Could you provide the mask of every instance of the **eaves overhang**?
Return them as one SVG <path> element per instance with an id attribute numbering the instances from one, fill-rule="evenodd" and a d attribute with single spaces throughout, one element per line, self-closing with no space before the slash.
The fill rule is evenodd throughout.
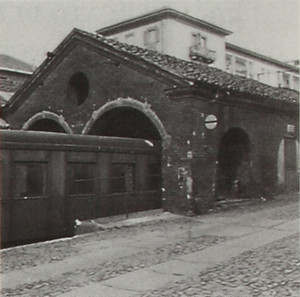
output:
<path id="1" fill-rule="evenodd" d="M 97 30 L 96 32 L 103 35 L 108 36 L 139 27 L 145 25 L 160 21 L 166 19 L 172 19 L 180 21 L 185 23 L 191 25 L 203 28 L 212 32 L 216 34 L 225 36 L 230 34 L 233 32 L 199 19 L 178 11 L 170 8 L 165 8 L 145 15 L 134 18 Z"/>
<path id="2" fill-rule="evenodd" d="M 32 75 L 33 72 L 26 71 L 15 69 L 3 67 L 0 67 L 0 72 L 6 72 L 14 74 L 18 74 L 25 75 L 29 76 Z"/>
<path id="3" fill-rule="evenodd" d="M 189 100 L 190 99 L 197 100 L 201 100 L 207 102 L 211 104 L 216 104 L 231 105 L 237 107 L 248 109 L 253 109 L 258 110 L 269 113 L 269 112 L 273 113 L 284 114 L 299 117 L 299 103 L 276 100 L 270 98 L 266 96 L 261 95 L 261 96 L 248 93 L 241 92 L 234 90 L 228 90 L 215 86 L 205 83 L 198 84 L 196 83 L 192 86 L 175 87 L 165 90 L 165 94 L 172 100 L 183 99 Z"/>

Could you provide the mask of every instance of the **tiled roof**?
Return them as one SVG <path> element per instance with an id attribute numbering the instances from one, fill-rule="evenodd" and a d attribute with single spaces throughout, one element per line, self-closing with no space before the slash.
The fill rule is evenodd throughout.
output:
<path id="1" fill-rule="evenodd" d="M 1 91 L 0 89 L 0 105 L 5 104 L 8 102 L 14 93 L 13 92 L 9 92 Z"/>
<path id="2" fill-rule="evenodd" d="M 110 39 L 98 34 L 89 33 L 81 30 L 74 29 L 79 33 L 100 41 L 123 53 L 127 53 L 142 59 L 161 68 L 162 69 L 191 82 L 195 84 L 199 83 L 203 83 L 217 87 L 225 91 L 230 91 L 253 95 L 278 100 L 283 100 L 291 102 L 299 102 L 299 93 L 292 90 L 281 88 L 272 87 L 254 80 L 231 74 L 218 69 L 203 64 L 182 60 L 172 56 L 161 54 L 155 51 L 146 49 L 140 47 L 119 42 L 113 39 Z"/>
<path id="3" fill-rule="evenodd" d="M 0 68 L 10 69 L 14 70 L 18 70 L 28 72 L 33 72 L 35 68 L 35 67 L 15 58 L 4 54 L 0 54 Z"/>
<path id="4" fill-rule="evenodd" d="M 8 78 L 1 78 L 0 76 L 0 91 L 7 92 L 15 92 L 23 83 L 23 81 L 19 81 Z"/>

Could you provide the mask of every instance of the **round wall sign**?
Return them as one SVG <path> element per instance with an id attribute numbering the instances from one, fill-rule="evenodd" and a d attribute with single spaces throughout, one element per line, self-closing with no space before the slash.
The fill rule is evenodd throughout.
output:
<path id="1" fill-rule="evenodd" d="M 217 123 L 218 121 L 216 116 L 212 114 L 208 115 L 205 119 L 205 125 L 207 129 L 214 129 L 217 125 Z"/>

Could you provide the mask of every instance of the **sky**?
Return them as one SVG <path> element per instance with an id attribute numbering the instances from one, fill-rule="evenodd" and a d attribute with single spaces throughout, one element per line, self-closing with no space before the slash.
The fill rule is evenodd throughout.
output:
<path id="1" fill-rule="evenodd" d="M 0 0 L 0 53 L 9 55 L 36 66 L 40 65 L 46 57 L 46 53 L 55 49 L 74 27 L 92 32 L 103 27 L 166 7 L 170 7 L 234 32 L 226 38 L 228 42 L 271 57 L 283 61 L 299 59 L 300 47 L 300 27 L 299 22 L 300 8 L 300 0 Z"/>

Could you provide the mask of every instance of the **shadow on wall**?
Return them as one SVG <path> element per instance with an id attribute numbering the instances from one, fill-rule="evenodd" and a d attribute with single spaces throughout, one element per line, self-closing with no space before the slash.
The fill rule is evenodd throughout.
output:
<path id="1" fill-rule="evenodd" d="M 216 194 L 217 200 L 220 200 L 228 198 L 246 198 L 261 196 L 261 186 L 256 183 L 252 171 L 251 164 L 252 164 L 250 148 L 250 140 L 248 134 L 239 128 L 231 128 L 225 133 L 220 142 L 218 154 L 217 182 L 216 189 Z"/>

